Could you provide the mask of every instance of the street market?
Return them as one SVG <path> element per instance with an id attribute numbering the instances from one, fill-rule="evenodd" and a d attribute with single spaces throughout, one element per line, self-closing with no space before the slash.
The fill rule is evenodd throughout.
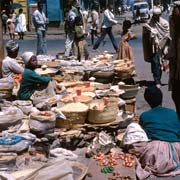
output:
<path id="1" fill-rule="evenodd" d="M 53 57 L 45 56 L 39 56 L 37 60 L 40 68 L 36 71 L 41 74 L 49 74 L 57 82 L 56 87 L 56 94 L 54 97 L 43 99 L 36 99 L 35 102 L 19 100 L 15 100 L 12 102 L 4 99 L 11 99 L 16 90 L 17 89 L 12 89 L 12 86 L 6 82 L 1 85 L 2 104 L 1 109 L 5 110 L 2 114 L 2 120 L 1 125 L 2 135 L 5 133 L 7 137 L 11 138 L 16 140 L 17 136 L 28 142 L 27 144 L 23 143 L 23 148 L 18 146 L 16 152 L 11 145 L 4 150 L 2 147 L 2 152 L 17 153 L 13 158 L 15 161 L 18 153 L 32 154 L 33 159 L 37 156 L 41 162 L 41 159 L 49 157 L 49 153 L 54 150 L 47 146 L 50 146 L 54 144 L 54 148 L 60 144 L 62 148 L 75 149 L 78 147 L 85 147 L 90 144 L 92 140 L 102 133 L 102 140 L 106 145 L 113 144 L 108 149 L 106 153 L 113 147 L 116 147 L 115 142 L 111 138 L 116 139 L 117 143 L 122 142 L 117 137 L 124 132 L 126 127 L 133 119 L 135 111 L 135 97 L 138 91 L 139 87 L 138 85 L 125 85 L 125 83 L 115 84 L 114 80 L 121 79 L 130 78 L 132 71 L 127 64 L 124 63 L 128 60 L 120 60 L 112 61 L 113 56 L 105 52 L 105 54 L 97 57 L 90 61 L 80 62 L 73 60 L 65 61 L 61 59 L 50 59 Z M 86 154 L 92 157 L 96 154 L 97 146 L 102 146 L 99 141 L 96 145 L 90 145 Z M 19 56 L 17 60 L 20 64 L 24 64 Z M 42 148 L 42 144 L 48 148 L 46 151 Z M 21 138 L 25 135 L 31 139 Z M 106 78 L 106 84 L 101 82 Z M 21 146 L 22 146 L 21 140 L 17 142 Z M 109 143 L 105 138 L 110 138 Z M 31 154 L 28 158 L 31 162 Z M 18 85 L 13 87 L 15 88 L 19 86 Z M 7 121 L 3 118 L 6 117 Z M 120 68 L 124 66 L 126 68 Z"/>
<path id="2" fill-rule="evenodd" d="M 169 31 L 166 20 L 160 17 L 162 10 L 158 4 L 152 8 L 151 22 L 160 24 L 155 28 L 146 22 L 132 22 L 126 18 L 128 11 L 122 20 L 113 15 L 113 2 L 106 2 L 104 9 L 100 14 L 102 22 L 100 32 L 94 32 L 100 27 L 91 29 L 92 19 L 86 19 L 86 10 L 81 14 L 80 8 L 90 8 L 92 3 L 92 8 L 95 12 L 97 7 L 96 0 L 87 5 L 84 1 L 72 1 L 72 9 L 67 6 L 67 17 L 71 18 L 75 16 L 73 21 L 65 19 L 69 26 L 62 34 L 64 52 L 49 53 L 59 48 L 55 41 L 59 39 L 56 34 L 52 36 L 56 47 L 46 45 L 46 35 L 49 42 L 49 36 L 47 27 L 49 22 L 43 8 L 44 3 L 48 7 L 44 1 L 38 1 L 32 14 L 32 22 L 35 28 L 33 32 L 23 34 L 23 38 L 15 33 L 14 38 L 5 33 L 3 37 L 3 45 L 6 52 L 2 60 L 2 78 L 0 78 L 0 179 L 15 180 L 69 180 L 73 179 L 82 180 L 95 180 L 99 179 L 108 180 L 139 180 L 155 178 L 178 178 L 180 173 L 179 165 L 180 159 L 180 128 L 177 93 L 178 89 L 178 72 L 171 69 L 175 65 L 178 65 L 169 59 L 179 57 L 178 51 L 173 52 L 175 46 L 169 45 L 172 36 L 177 34 Z M 137 71 L 137 56 L 133 53 L 134 45 L 128 41 L 138 38 L 140 33 L 142 38 L 143 53 L 138 55 L 142 57 L 143 61 L 150 65 L 153 79 L 152 83 L 144 82 L 139 79 Z M 164 86 L 161 80 L 161 73 L 163 72 L 170 72 L 170 80 L 172 84 L 172 97 L 175 104 L 176 111 L 168 107 L 164 107 Z M 172 23 L 177 23 L 176 14 L 180 4 L 174 1 Z M 84 33 L 83 24 L 84 22 L 91 33 L 96 33 L 93 42 L 88 33 Z M 144 107 L 138 109 L 143 103 L 138 104 L 141 100 L 139 94 L 143 97 L 143 101 L 151 108 L 146 111 Z M 22 5 L 10 2 L 9 9 L 21 9 Z M 115 38 L 118 33 L 121 28 L 121 35 L 118 47 Z M 26 37 L 32 40 L 31 45 L 26 44 Z M 102 42 L 101 48 L 105 50 L 96 50 Z M 144 68 L 146 78 L 149 73 Z M 33 42 L 37 41 L 36 51 Z M 111 43 L 107 42 L 106 33 Z M 87 47 L 92 45 L 92 51 L 88 52 L 91 47 Z M 167 48 L 172 48 L 169 54 Z M 138 31 L 140 26 L 143 32 Z M 20 40 L 14 40 L 18 36 Z M 33 38 L 36 33 L 37 39 Z M 115 53 L 111 51 L 114 47 Z M 116 28 L 117 32 L 111 29 Z M 136 34 L 131 28 L 136 30 Z M 88 44 L 91 40 L 92 44 Z"/>

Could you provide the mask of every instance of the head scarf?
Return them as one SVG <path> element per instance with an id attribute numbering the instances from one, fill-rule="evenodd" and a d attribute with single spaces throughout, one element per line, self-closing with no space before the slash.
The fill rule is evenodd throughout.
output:
<path id="1" fill-rule="evenodd" d="M 30 60 L 33 55 L 34 57 L 34 53 L 32 52 L 24 52 L 21 57 L 22 57 L 23 60 L 25 65 L 27 65 Z"/>
<path id="2" fill-rule="evenodd" d="M 162 104 L 162 100 L 163 96 L 161 90 L 155 86 L 152 86 L 145 89 L 144 97 L 145 99 L 152 108 L 158 106 Z"/>
<path id="3" fill-rule="evenodd" d="M 6 45 L 7 52 L 8 51 L 12 51 L 13 52 L 17 50 L 18 50 L 19 46 L 18 43 L 12 40 L 9 40 Z"/>

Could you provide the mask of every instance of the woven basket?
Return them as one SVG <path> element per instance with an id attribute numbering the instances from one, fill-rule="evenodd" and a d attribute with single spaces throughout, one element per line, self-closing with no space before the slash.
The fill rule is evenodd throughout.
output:
<path id="1" fill-rule="evenodd" d="M 59 128 L 65 128 L 69 129 L 74 127 L 74 125 L 79 124 L 84 124 L 87 118 L 88 110 L 89 109 L 87 105 L 77 102 L 79 103 L 69 103 L 64 106 L 61 108 L 59 108 L 59 112 L 60 111 L 66 116 L 66 120 L 62 119 L 56 119 L 56 127 Z M 80 109 L 77 107 L 81 107 Z"/>
<path id="2" fill-rule="evenodd" d="M 117 77 L 124 78 L 131 76 L 134 70 L 135 70 L 133 65 L 131 65 L 131 66 L 126 68 L 122 70 L 119 70 L 115 68 L 115 74 Z"/>
<path id="3" fill-rule="evenodd" d="M 97 100 L 92 103 L 91 105 L 90 103 L 90 109 L 89 108 L 88 118 L 88 122 L 94 124 L 101 124 L 113 122 L 113 121 L 117 119 L 116 118 L 118 111 L 118 102 L 113 100 L 109 99 L 110 100 L 106 105 L 105 104 L 103 109 L 95 109 L 91 108 L 92 107 L 94 102 L 97 103 L 101 104 L 102 107 L 104 103 L 104 101 L 102 100 Z"/>

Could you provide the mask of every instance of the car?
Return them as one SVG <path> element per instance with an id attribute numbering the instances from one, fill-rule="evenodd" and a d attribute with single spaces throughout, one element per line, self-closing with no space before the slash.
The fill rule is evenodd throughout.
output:
<path id="1" fill-rule="evenodd" d="M 138 17 L 137 16 L 137 11 L 139 8 L 139 19 L 137 20 L 141 21 L 145 21 L 149 19 L 150 17 L 149 5 L 148 4 L 146 1 L 142 1 L 140 2 L 134 2 L 133 6 L 132 7 L 132 12 L 134 21 L 135 19 L 136 21 Z"/>

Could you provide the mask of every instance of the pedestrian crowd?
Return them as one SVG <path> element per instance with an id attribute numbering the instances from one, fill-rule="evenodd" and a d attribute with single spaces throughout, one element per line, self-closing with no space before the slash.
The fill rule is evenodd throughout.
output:
<path id="1" fill-rule="evenodd" d="M 11 10 L 11 11 L 8 15 L 5 10 L 2 10 L 1 14 L 2 24 L 3 32 L 4 34 L 8 33 L 9 34 L 9 38 L 12 40 L 16 39 L 15 38 L 15 35 L 18 34 L 19 38 L 19 40 L 23 40 L 24 36 L 24 34 L 27 30 L 26 26 L 27 26 L 26 22 L 26 18 L 22 8 L 20 8 L 18 14 L 16 14 L 14 10 Z"/>

